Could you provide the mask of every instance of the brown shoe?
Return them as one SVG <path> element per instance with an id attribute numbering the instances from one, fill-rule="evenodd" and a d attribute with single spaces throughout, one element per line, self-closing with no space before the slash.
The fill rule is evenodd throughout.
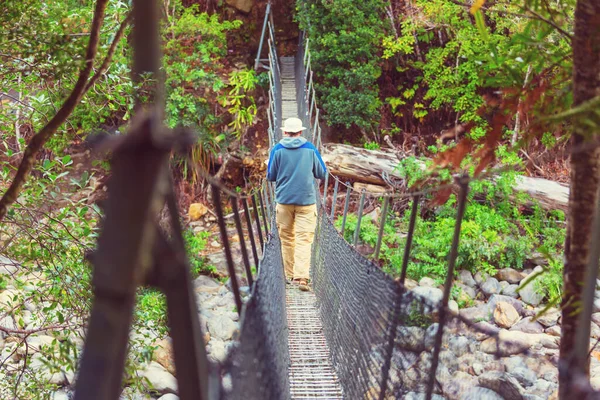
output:
<path id="1" fill-rule="evenodd" d="M 303 279 L 300 279 L 299 282 L 299 289 L 306 292 L 310 291 L 310 288 L 308 284 L 307 280 Z"/>

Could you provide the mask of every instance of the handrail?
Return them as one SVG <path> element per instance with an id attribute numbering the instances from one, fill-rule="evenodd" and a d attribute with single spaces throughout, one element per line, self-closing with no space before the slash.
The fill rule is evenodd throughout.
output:
<path id="1" fill-rule="evenodd" d="M 255 61 L 254 69 L 257 70 L 260 64 L 260 55 L 261 55 L 264 42 L 264 38 L 266 33 L 267 26 L 269 21 L 269 17 L 271 10 L 271 2 L 269 1 L 266 8 L 262 31 L 257 55 Z"/>

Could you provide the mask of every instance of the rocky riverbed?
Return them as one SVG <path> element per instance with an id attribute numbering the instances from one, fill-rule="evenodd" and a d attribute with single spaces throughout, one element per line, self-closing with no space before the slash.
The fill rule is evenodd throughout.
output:
<path id="1" fill-rule="evenodd" d="M 561 325 L 559 310 L 552 308 L 540 314 L 545 305 L 537 291 L 535 280 L 540 267 L 522 271 L 502 269 L 494 276 L 478 273 L 474 275 L 467 271 L 459 271 L 454 286 L 460 288 L 458 301 L 469 306 L 461 309 L 455 300 L 450 301 L 450 309 L 464 321 L 455 319 L 446 327 L 437 375 L 436 399 L 522 399 L 533 400 L 553 398 L 556 394 L 558 378 L 557 366 Z M 0 332 L 0 377 L 22 370 L 26 362 L 28 373 L 57 386 L 51 400 L 71 399 L 75 375 L 73 371 L 50 369 L 44 361 L 48 346 L 61 337 L 50 331 L 41 331 L 26 335 L 18 333 L 18 326 L 30 330 L 43 325 L 43 310 L 27 302 L 22 310 L 5 315 L 0 321 L 0 326 L 15 332 Z M 226 357 L 239 330 L 239 319 L 232 294 L 227 284 L 206 275 L 193 280 L 208 357 L 212 362 L 221 363 Z M 399 326 L 391 376 L 391 388 L 407 399 L 420 399 L 423 395 L 425 382 L 431 365 L 433 344 L 438 325 L 433 317 L 429 323 Z M 125 387 L 121 399 L 152 399 L 177 400 L 177 385 L 170 338 L 160 337 L 149 327 L 131 335 L 137 346 L 154 346 L 152 361 L 137 366 L 136 374 L 146 379 L 143 387 Z M 407 279 L 407 286 L 431 304 L 439 303 L 442 297 L 441 287 L 431 278 L 423 278 L 418 282 Z M 14 297 L 26 298 L 28 290 L 34 290 L 32 277 L 32 285 L 18 288 L 10 284 L 0 294 L 0 305 L 7 308 Z M 592 386 L 600 389 L 600 353 L 593 351 L 591 361 Z M 592 338 L 600 339 L 600 291 L 590 333 Z M 210 258 L 220 271 L 224 269 L 224 261 L 218 249 L 219 243 L 214 241 Z M 0 259 L 0 273 L 10 277 L 19 266 L 7 259 Z M 81 352 L 83 344 L 83 329 L 73 333 L 69 338 Z M 248 287 L 242 287 L 243 296 L 248 296 Z"/>
<path id="2" fill-rule="evenodd" d="M 459 309 L 456 301 L 451 300 L 449 307 L 456 315 L 446 328 L 436 376 L 436 399 L 463 400 L 487 399 L 526 400 L 537 400 L 557 398 L 559 344 L 561 329 L 561 316 L 558 309 L 551 308 L 543 312 L 542 296 L 536 291 L 536 280 L 542 267 L 538 266 L 533 269 L 519 271 L 512 269 L 499 270 L 495 276 L 478 273 L 473 275 L 468 271 L 460 271 L 454 286 L 461 288 L 462 301 L 470 303 L 469 307 Z M 422 399 L 430 369 L 435 335 L 438 329 L 437 322 L 415 326 L 409 324 L 399 327 L 394 358 L 397 368 L 391 370 L 392 385 L 396 391 L 396 396 L 400 393 L 407 399 Z M 408 280 L 407 285 L 412 291 L 433 304 L 440 304 L 443 290 L 432 279 L 424 278 L 419 282 Z M 591 365 L 591 381 L 593 389 L 600 390 L 600 362 L 597 357 L 600 353 L 592 350 Z M 600 339 L 600 300 L 597 300 L 591 328 L 591 339 Z M 592 346 L 596 344 L 596 340 L 591 340 Z"/>

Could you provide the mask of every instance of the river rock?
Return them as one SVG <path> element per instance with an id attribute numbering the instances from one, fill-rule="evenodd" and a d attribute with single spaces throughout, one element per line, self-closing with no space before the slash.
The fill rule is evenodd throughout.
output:
<path id="1" fill-rule="evenodd" d="M 526 333 L 531 333 L 535 334 L 544 332 L 544 328 L 538 321 L 533 321 L 533 317 L 526 317 L 519 321 L 509 329 L 512 331 L 520 331 Z"/>
<path id="2" fill-rule="evenodd" d="M 550 327 L 545 330 L 545 333 L 552 336 L 560 337 L 561 335 L 561 327 L 557 325 Z"/>
<path id="3" fill-rule="evenodd" d="M 202 217 L 207 214 L 208 210 L 208 209 L 204 204 L 198 203 L 191 203 L 188 212 L 188 216 L 191 221 L 197 221 Z"/>
<path id="4" fill-rule="evenodd" d="M 478 379 L 480 387 L 481 386 L 492 390 L 501 395 L 506 400 L 521 400 L 523 399 L 522 395 L 524 391 L 520 384 L 514 377 L 504 372 L 494 371 L 483 373 Z"/>
<path id="5" fill-rule="evenodd" d="M 448 345 L 449 349 L 457 358 L 461 356 L 470 352 L 470 343 L 469 339 L 463 336 L 453 336 L 448 339 Z"/>
<path id="6" fill-rule="evenodd" d="M 155 344 L 156 348 L 153 354 L 155 361 L 163 367 L 170 373 L 175 376 L 175 367 L 173 351 L 172 342 L 171 337 L 166 338 L 161 340 Z"/>
<path id="7" fill-rule="evenodd" d="M 423 307 L 423 312 L 427 313 L 435 311 L 441 302 L 443 297 L 443 293 L 441 289 L 430 287 L 423 287 L 419 286 L 414 288 L 413 291 L 414 294 L 423 298 L 424 302 Z M 418 299 L 415 301 L 419 301 L 422 299 Z"/>
<path id="8" fill-rule="evenodd" d="M 148 366 L 140 375 L 148 380 L 149 389 L 160 394 L 177 393 L 177 379 L 161 365 L 156 362 L 152 361 Z"/>
<path id="9" fill-rule="evenodd" d="M 536 382 L 537 378 L 536 374 L 530 369 L 523 366 L 524 367 L 517 367 L 511 371 L 511 375 L 516 378 L 519 383 L 525 387 L 530 387 Z"/>
<path id="10" fill-rule="evenodd" d="M 504 400 L 504 398 L 500 395 L 494 391 L 490 389 L 478 386 L 474 387 L 461 398 L 461 400 L 483 400 L 481 399 L 490 400 Z"/>
<path id="11" fill-rule="evenodd" d="M 541 276 L 535 270 L 530 274 L 526 278 L 522 280 L 519 286 L 519 294 L 521 298 L 524 302 L 533 306 L 536 306 L 540 304 L 544 297 L 544 295 L 538 292 L 538 283 Z M 538 275 L 535 279 L 531 279 L 534 275 Z"/>
<path id="12" fill-rule="evenodd" d="M 488 297 L 489 297 L 494 294 L 498 294 L 501 292 L 502 288 L 499 283 L 497 279 L 493 278 L 488 278 L 487 280 L 480 285 L 481 291 Z"/>
<path id="13" fill-rule="evenodd" d="M 157 399 L 160 400 L 178 400 L 180 399 L 177 395 L 169 393 L 164 395 Z"/>
<path id="14" fill-rule="evenodd" d="M 557 324 L 560 316 L 560 311 L 557 309 L 552 308 L 536 316 L 536 320 L 542 325 L 547 328 L 553 326 Z"/>
<path id="15" fill-rule="evenodd" d="M 497 354 L 503 357 L 521 353 L 530 348 L 534 344 L 534 340 L 524 333 L 516 331 L 512 331 L 500 330 L 497 337 L 491 337 L 481 342 L 480 350 L 489 354 Z"/>
<path id="16" fill-rule="evenodd" d="M 509 328 L 513 326 L 519 319 L 519 315 L 514 307 L 510 303 L 501 301 L 496 303 L 493 313 L 494 321 L 497 325 L 503 328 Z"/>
<path id="17" fill-rule="evenodd" d="M 479 341 L 485 340 L 491 336 L 497 335 L 501 331 L 498 327 L 488 322 L 482 321 L 476 323 L 472 325 L 471 329 L 473 333 L 474 338 Z"/>
<path id="18" fill-rule="evenodd" d="M 254 4 L 254 0 L 225 0 L 226 3 L 237 10 L 242 12 L 246 14 L 250 13 Z"/>
<path id="19" fill-rule="evenodd" d="M 498 302 L 505 302 L 511 304 L 515 309 L 519 315 L 523 314 L 524 310 L 523 303 L 519 300 L 505 295 L 495 294 L 490 297 L 488 304 L 491 310 L 493 310 Z"/>
<path id="20" fill-rule="evenodd" d="M 31 361 L 29 365 L 29 369 L 41 380 L 48 383 L 57 385 L 62 386 L 67 384 L 67 380 L 65 374 L 61 371 L 56 371 L 52 369 L 42 361 L 42 357 L 41 353 L 36 353 L 31 357 Z"/>
<path id="21" fill-rule="evenodd" d="M 208 345 L 207 350 L 208 356 L 211 361 L 218 363 L 222 363 L 226 359 L 227 355 L 227 349 L 225 344 L 222 340 L 211 339 Z"/>
<path id="22" fill-rule="evenodd" d="M 515 299 L 519 297 L 517 290 L 519 286 L 516 284 L 512 284 L 502 289 L 501 293 L 506 296 L 508 297 L 515 298 Z"/>
<path id="23" fill-rule="evenodd" d="M 12 260 L 1 255 L 0 256 L 0 275 L 9 276 L 11 276 L 16 273 L 20 266 L 20 264 L 15 261 Z"/>
<path id="24" fill-rule="evenodd" d="M 487 304 L 483 304 L 478 306 L 466 308 L 461 309 L 459 313 L 461 317 L 468 319 L 472 323 L 483 321 L 489 321 L 491 317 L 490 312 L 489 306 Z"/>
<path id="25" fill-rule="evenodd" d="M 505 269 L 500 269 L 495 276 L 498 280 L 502 281 L 506 281 L 510 283 L 511 284 L 518 284 L 523 278 L 523 274 L 520 272 L 514 269 L 510 268 L 503 268 Z"/>
<path id="26" fill-rule="evenodd" d="M 405 350 L 416 352 L 420 352 L 424 349 L 424 344 L 425 330 L 422 328 L 414 326 L 399 326 L 397 330 L 397 342 L 399 347 Z"/>
<path id="27" fill-rule="evenodd" d="M 459 289 L 460 289 L 460 293 L 457 299 L 457 300 L 462 301 L 468 301 L 477 297 L 477 293 L 475 289 L 464 284 L 460 282 L 457 282 L 454 286 Z M 466 298 L 463 296 L 467 296 Z"/>
<path id="28" fill-rule="evenodd" d="M 460 270 L 458 273 L 459 280 L 468 287 L 473 288 L 475 287 L 477 283 L 473 277 L 472 273 L 470 271 L 464 270 Z"/>
<path id="29" fill-rule="evenodd" d="M 479 271 L 475 274 L 474 278 L 477 284 L 480 285 L 486 281 L 489 277 L 489 275 L 488 274 L 484 272 Z"/>
<path id="30" fill-rule="evenodd" d="M 222 286 L 219 282 L 212 278 L 204 275 L 201 275 L 193 281 L 194 287 L 197 294 L 201 292 L 206 293 L 217 293 Z"/>
<path id="31" fill-rule="evenodd" d="M 419 282 L 419 286 L 426 287 L 437 287 L 437 286 L 436 282 L 432 279 L 428 277 L 423 277 Z"/>
<path id="32" fill-rule="evenodd" d="M 60 390 L 60 391 L 55 392 L 50 396 L 50 400 L 70 400 L 70 397 L 68 393 L 64 391 Z"/>
<path id="33" fill-rule="evenodd" d="M 216 315 L 207 321 L 208 329 L 211 337 L 215 337 L 224 341 L 231 340 L 234 334 L 237 329 L 237 324 L 225 315 Z"/>
<path id="34" fill-rule="evenodd" d="M 417 282 L 414 280 L 407 278 L 404 283 L 404 287 L 408 289 L 409 290 L 411 290 L 418 286 L 418 282 Z"/>

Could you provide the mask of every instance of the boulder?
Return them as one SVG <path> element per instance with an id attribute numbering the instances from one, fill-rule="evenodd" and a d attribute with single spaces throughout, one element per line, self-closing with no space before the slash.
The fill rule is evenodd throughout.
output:
<path id="1" fill-rule="evenodd" d="M 522 273 L 521 272 L 511 268 L 503 268 L 505 269 L 500 269 L 495 276 L 499 281 L 506 281 L 510 283 L 511 284 L 518 284 L 524 277 Z"/>
<path id="2" fill-rule="evenodd" d="M 421 352 L 424 348 L 425 329 L 414 326 L 398 326 L 397 332 L 396 343 L 401 349 L 416 352 Z"/>
<path id="3" fill-rule="evenodd" d="M 252 8 L 254 5 L 254 0 L 226 0 L 226 3 L 230 6 L 243 13 L 247 14 L 251 12 Z"/>
<path id="4" fill-rule="evenodd" d="M 520 367 L 516 367 L 510 374 L 515 378 L 516 378 L 519 383 L 525 387 L 529 387 L 533 385 L 537 381 L 537 377 L 535 373 L 530 369 L 524 366 Z"/>
<path id="5" fill-rule="evenodd" d="M 458 303 L 454 300 L 449 300 L 448 305 L 448 309 L 455 314 L 458 314 L 459 312 L 459 307 Z"/>
<path id="6" fill-rule="evenodd" d="M 493 310 L 498 302 L 506 302 L 512 305 L 519 314 L 522 314 L 524 311 L 524 307 L 522 302 L 518 300 L 508 296 L 497 294 L 490 296 L 488 304 L 492 310 Z"/>
<path id="7" fill-rule="evenodd" d="M 67 380 L 64 372 L 55 370 L 50 368 L 42 359 L 41 353 L 36 353 L 31 357 L 31 361 L 29 365 L 29 370 L 33 372 L 41 381 L 48 383 L 57 385 L 62 386 L 67 384 Z"/>
<path id="8" fill-rule="evenodd" d="M 217 338 L 224 341 L 231 340 L 234 334 L 238 327 L 236 323 L 230 319 L 227 315 L 216 315 L 207 321 L 208 329 L 210 334 L 212 338 Z"/>
<path id="9" fill-rule="evenodd" d="M 475 287 L 477 283 L 473 277 L 473 276 L 470 271 L 464 270 L 460 270 L 458 273 L 458 277 L 461 282 L 465 285 L 471 288 Z"/>
<path id="10" fill-rule="evenodd" d="M 486 281 L 489 277 L 490 276 L 486 273 L 479 271 L 475 274 L 474 278 L 477 284 L 480 285 Z"/>
<path id="11" fill-rule="evenodd" d="M 523 394 L 524 390 L 517 380 L 508 373 L 496 371 L 489 371 L 478 377 L 479 386 L 490 389 L 497 393 L 506 400 L 523 400 Z"/>
<path id="12" fill-rule="evenodd" d="M 479 386 L 475 386 L 460 399 L 463 400 L 479 400 L 483 399 L 488 400 L 504 400 L 504 398 L 493 390 Z"/>
<path id="13" fill-rule="evenodd" d="M 462 336 L 453 336 L 448 339 L 448 347 L 450 351 L 454 354 L 456 358 L 460 357 L 470 352 L 470 341 L 466 337 Z"/>
<path id="14" fill-rule="evenodd" d="M 481 341 L 498 334 L 500 331 L 500 329 L 494 325 L 484 321 L 475 323 L 471 327 L 472 332 L 473 330 L 473 335 L 476 340 Z"/>
<path id="15" fill-rule="evenodd" d="M 519 321 L 509 329 L 512 331 L 520 331 L 525 333 L 538 334 L 544 332 L 544 328 L 538 321 L 533 321 L 533 317 L 526 317 Z"/>
<path id="16" fill-rule="evenodd" d="M 481 291 L 488 297 L 489 297 L 495 294 L 499 294 L 501 292 L 502 288 L 497 279 L 493 278 L 488 278 L 487 280 L 480 285 Z"/>
<path id="17" fill-rule="evenodd" d="M 198 203 L 192 203 L 189 208 L 188 215 L 188 216 L 191 221 L 196 221 L 208 213 L 208 209 L 204 204 Z"/>
<path id="18" fill-rule="evenodd" d="M 461 309 L 459 313 L 461 317 L 466 319 L 473 323 L 484 321 L 488 321 L 491 319 L 491 315 L 489 307 L 487 304 L 483 304 L 473 307 L 465 308 Z"/>
<path id="19" fill-rule="evenodd" d="M 12 260 L 1 255 L 0 256 L 0 275 L 9 276 L 10 276 L 16 273 L 20 266 L 20 264 L 15 261 Z"/>
<path id="20" fill-rule="evenodd" d="M 193 281 L 194 286 L 196 293 L 217 293 L 222 285 L 219 282 L 212 278 L 204 275 L 201 275 Z"/>
<path id="21" fill-rule="evenodd" d="M 560 337 L 561 335 L 561 327 L 557 325 L 550 327 L 545 330 L 545 333 L 552 336 Z"/>
<path id="22" fill-rule="evenodd" d="M 595 312 L 597 313 L 593 313 L 591 318 L 592 322 L 597 323 L 595 324 L 600 325 L 600 312 Z"/>
<path id="23" fill-rule="evenodd" d="M 502 289 L 501 294 L 515 299 L 519 297 L 519 295 L 517 291 L 519 286 L 516 284 L 512 284 Z"/>
<path id="24" fill-rule="evenodd" d="M 521 298 L 524 302 L 533 306 L 536 306 L 540 304 L 544 297 L 544 295 L 540 293 L 538 287 L 539 281 L 541 276 L 535 270 L 530 274 L 526 278 L 522 280 L 519 286 L 518 292 Z M 537 275 L 537 277 L 535 278 L 532 277 Z"/>
<path id="25" fill-rule="evenodd" d="M 497 337 L 491 337 L 481 342 L 480 350 L 489 354 L 497 354 L 503 357 L 509 356 L 521 353 L 530 348 L 534 344 L 534 340 L 527 335 L 517 331 L 512 331 L 500 330 Z"/>
<path id="26" fill-rule="evenodd" d="M 170 373 L 175 376 L 175 365 L 173 352 L 172 341 L 170 337 L 161 340 L 155 344 L 156 348 L 153 354 L 154 360 L 163 367 Z"/>
<path id="27" fill-rule="evenodd" d="M 557 324 L 560 317 L 560 312 L 558 309 L 552 308 L 542 313 L 537 315 L 535 318 L 540 324 L 547 328 L 553 326 Z"/>
<path id="28" fill-rule="evenodd" d="M 494 322 L 499 326 L 503 328 L 509 328 L 513 326 L 519 319 L 519 315 L 516 310 L 511 304 L 507 302 L 500 301 L 496 303 L 493 313 Z"/>
<path id="29" fill-rule="evenodd" d="M 418 286 L 418 282 L 415 281 L 415 280 L 408 278 L 406 278 L 404 284 L 405 288 L 406 288 L 409 290 L 411 290 Z"/>
<path id="30" fill-rule="evenodd" d="M 419 286 L 426 287 L 437 287 L 437 286 L 436 282 L 432 279 L 428 277 L 423 277 L 419 282 Z"/>
<path id="31" fill-rule="evenodd" d="M 178 400 L 180 399 L 177 395 L 169 393 L 164 395 L 157 399 L 160 400 Z"/>
<path id="32" fill-rule="evenodd" d="M 459 289 L 460 289 L 460 293 L 457 299 L 459 301 L 468 301 L 476 298 L 477 294 L 476 290 L 472 287 L 466 285 L 460 282 L 457 282 L 454 286 Z M 467 296 L 466 298 L 463 296 Z"/>
<path id="33" fill-rule="evenodd" d="M 141 374 L 141 376 L 147 379 L 150 390 L 160 394 L 177 393 L 177 382 L 176 378 L 157 362 L 152 361 L 148 366 Z"/>
<path id="34" fill-rule="evenodd" d="M 56 392 L 55 392 L 50 396 L 50 400 L 69 400 L 70 398 L 69 394 L 66 392 L 61 390 Z"/>
<path id="35" fill-rule="evenodd" d="M 435 311 L 441 302 L 443 297 L 443 293 L 441 289 L 430 287 L 424 287 L 420 286 L 414 288 L 412 292 L 416 295 L 422 297 L 425 303 L 423 306 L 423 311 L 426 313 Z"/>

